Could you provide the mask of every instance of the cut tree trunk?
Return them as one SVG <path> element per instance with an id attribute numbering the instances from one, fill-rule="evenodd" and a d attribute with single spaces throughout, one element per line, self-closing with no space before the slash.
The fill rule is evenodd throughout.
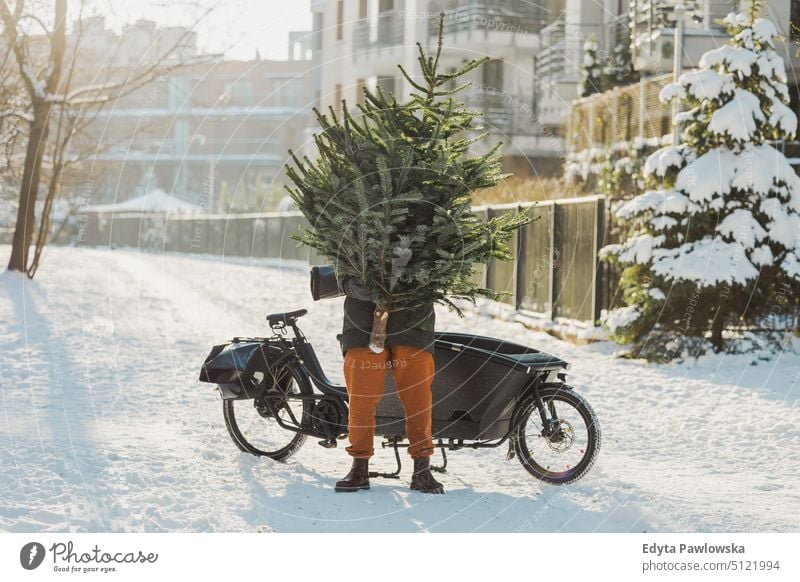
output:
<path id="1" fill-rule="evenodd" d="M 369 346 L 372 351 L 376 353 L 380 353 L 384 350 L 386 337 L 389 312 L 379 304 L 376 305 L 373 322 L 373 327 L 371 333 Z"/>

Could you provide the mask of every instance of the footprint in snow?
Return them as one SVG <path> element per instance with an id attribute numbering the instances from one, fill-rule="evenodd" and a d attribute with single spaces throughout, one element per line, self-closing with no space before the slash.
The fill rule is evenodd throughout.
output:
<path id="1" fill-rule="evenodd" d="M 779 484 L 763 484 L 754 486 L 754 489 L 765 491 L 773 491 L 783 489 L 783 485 Z"/>

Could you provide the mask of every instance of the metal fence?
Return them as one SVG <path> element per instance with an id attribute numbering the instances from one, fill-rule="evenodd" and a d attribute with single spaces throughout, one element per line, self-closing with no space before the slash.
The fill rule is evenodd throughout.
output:
<path id="1" fill-rule="evenodd" d="M 511 294 L 501 300 L 520 312 L 555 321 L 563 319 L 593 324 L 599 319 L 602 302 L 597 258 L 598 250 L 602 246 L 606 221 L 604 196 L 587 197 L 520 204 L 493 205 L 475 208 L 476 213 L 484 212 L 487 219 L 502 213 L 515 213 L 533 206 L 539 219 L 518 230 L 510 244 L 514 252 L 514 260 L 506 262 L 491 260 L 486 269 L 486 286 L 496 291 L 506 291 Z"/>
<path id="2" fill-rule="evenodd" d="M 603 242 L 606 219 L 604 196 L 515 204 L 474 206 L 474 213 L 485 220 L 503 213 L 516 213 L 533 205 L 540 219 L 518 230 L 509 244 L 515 258 L 511 261 L 492 260 L 486 265 L 477 265 L 476 282 L 491 289 L 510 293 L 502 301 L 519 312 L 553 321 L 562 319 L 593 325 L 599 317 L 602 301 L 597 252 Z M 300 225 L 310 227 L 300 212 L 221 215 L 207 215 L 166 218 L 158 214 L 85 215 L 81 220 L 79 230 L 60 242 L 77 241 L 81 244 L 91 246 L 133 247 L 153 250 L 249 257 L 277 258 L 306 261 L 313 265 L 327 264 L 328 260 L 307 247 L 300 246 L 288 236 L 297 232 Z"/>

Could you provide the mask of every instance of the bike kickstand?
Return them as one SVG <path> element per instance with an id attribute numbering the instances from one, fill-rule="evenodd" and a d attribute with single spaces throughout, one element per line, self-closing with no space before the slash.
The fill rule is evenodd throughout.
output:
<path id="1" fill-rule="evenodd" d="M 399 479 L 400 474 L 401 470 L 401 460 L 399 451 L 397 443 L 399 439 L 395 438 L 388 443 L 393 446 L 396 462 L 396 470 L 391 473 L 381 472 L 377 472 L 369 471 L 369 477 L 375 477 L 392 478 Z M 381 445 L 385 447 L 387 443 L 385 442 Z"/>
<path id="2" fill-rule="evenodd" d="M 510 460 L 514 458 L 515 456 L 515 437 L 511 437 L 509 440 L 509 445 L 508 450 L 506 454 L 506 460 Z"/>
<path id="3" fill-rule="evenodd" d="M 430 468 L 433 471 L 444 473 L 446 472 L 447 460 L 446 454 L 442 439 L 438 439 L 438 443 L 442 454 L 443 461 L 441 466 L 435 466 L 431 465 Z"/>

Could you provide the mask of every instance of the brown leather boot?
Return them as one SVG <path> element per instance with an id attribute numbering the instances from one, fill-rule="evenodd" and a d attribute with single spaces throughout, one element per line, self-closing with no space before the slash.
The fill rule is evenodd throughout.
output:
<path id="1" fill-rule="evenodd" d="M 411 490 L 417 490 L 426 493 L 442 494 L 446 492 L 442 484 L 435 480 L 430 469 L 430 457 L 426 457 L 414 458 L 414 470 L 410 486 Z"/>
<path id="2" fill-rule="evenodd" d="M 337 482 L 335 486 L 335 491 L 340 492 L 351 492 L 370 488 L 369 479 L 369 474 L 368 465 L 369 459 L 365 458 L 353 458 L 353 463 L 349 472 L 344 479 Z"/>

